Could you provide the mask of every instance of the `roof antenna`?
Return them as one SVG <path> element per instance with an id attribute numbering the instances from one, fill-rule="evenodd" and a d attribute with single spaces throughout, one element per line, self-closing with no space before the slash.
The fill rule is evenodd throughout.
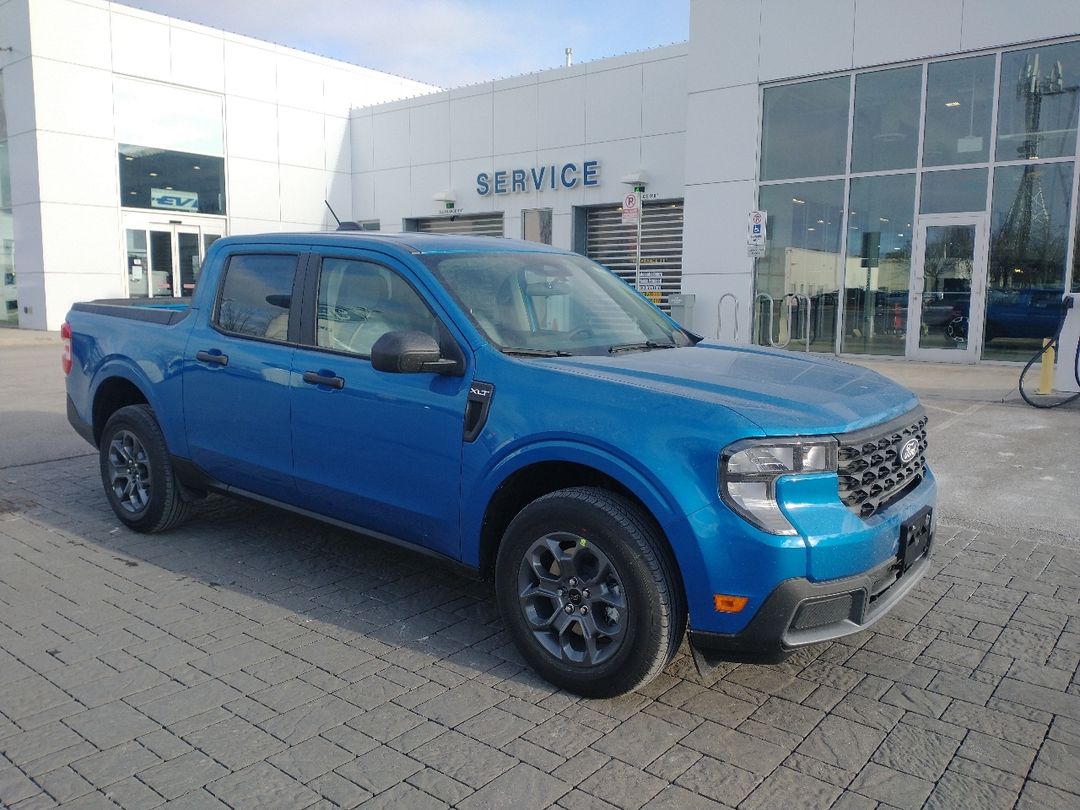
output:
<path id="1" fill-rule="evenodd" d="M 357 222 L 351 221 L 341 221 L 336 214 L 334 210 L 330 205 L 328 201 L 324 199 L 324 203 L 334 218 L 337 224 L 336 230 L 341 231 L 355 231 L 362 230 L 362 228 Z"/>

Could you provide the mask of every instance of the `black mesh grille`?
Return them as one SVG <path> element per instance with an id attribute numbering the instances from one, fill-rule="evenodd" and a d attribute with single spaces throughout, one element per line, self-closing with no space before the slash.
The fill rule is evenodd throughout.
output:
<path id="1" fill-rule="evenodd" d="M 854 604 L 854 595 L 850 593 L 840 595 L 822 600 L 804 603 L 800 608 L 790 627 L 796 630 L 803 630 L 833 624 L 851 618 Z"/>
<path id="2" fill-rule="evenodd" d="M 839 495 L 846 506 L 862 517 L 869 517 L 901 496 L 921 480 L 925 471 L 925 453 L 927 445 L 926 416 L 920 414 L 915 417 L 910 416 L 877 428 L 839 436 L 840 443 L 838 459 Z M 917 450 L 912 458 L 904 462 L 901 452 L 911 439 L 917 440 Z"/>

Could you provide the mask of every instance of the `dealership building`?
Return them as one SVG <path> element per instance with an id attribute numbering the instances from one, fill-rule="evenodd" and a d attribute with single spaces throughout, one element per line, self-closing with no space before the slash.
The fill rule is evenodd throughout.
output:
<path id="1" fill-rule="evenodd" d="M 462 232 L 529 239 L 578 250 L 613 269 L 694 330 L 711 338 L 786 346 L 789 350 L 971 363 L 1027 360 L 1057 323 L 1061 294 L 1080 290 L 1079 217 L 1080 4 L 1073 0 L 818 0 L 692 0 L 689 42 L 448 90 L 101 0 L 0 0 L 0 324 L 57 330 L 73 300 L 191 295 L 206 247 L 223 234 L 333 228 L 335 214 L 371 230 Z M 1080 308 L 1067 324 L 1062 346 L 1076 345 Z M 1062 362 L 1057 386 L 1075 388 Z"/>

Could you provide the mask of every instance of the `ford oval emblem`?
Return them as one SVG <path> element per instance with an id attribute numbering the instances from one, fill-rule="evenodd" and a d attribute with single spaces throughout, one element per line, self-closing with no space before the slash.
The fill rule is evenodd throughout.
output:
<path id="1" fill-rule="evenodd" d="M 900 453 L 900 458 L 902 463 L 906 464 L 912 461 L 918 455 L 920 444 L 918 438 L 910 438 L 902 447 Z"/>

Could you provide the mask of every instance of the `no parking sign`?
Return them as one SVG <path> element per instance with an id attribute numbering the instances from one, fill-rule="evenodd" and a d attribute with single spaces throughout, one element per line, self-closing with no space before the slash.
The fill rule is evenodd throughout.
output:
<path id="1" fill-rule="evenodd" d="M 747 247 L 749 256 L 754 257 L 764 256 L 766 251 L 767 225 L 767 211 L 750 211 L 748 222 Z"/>

